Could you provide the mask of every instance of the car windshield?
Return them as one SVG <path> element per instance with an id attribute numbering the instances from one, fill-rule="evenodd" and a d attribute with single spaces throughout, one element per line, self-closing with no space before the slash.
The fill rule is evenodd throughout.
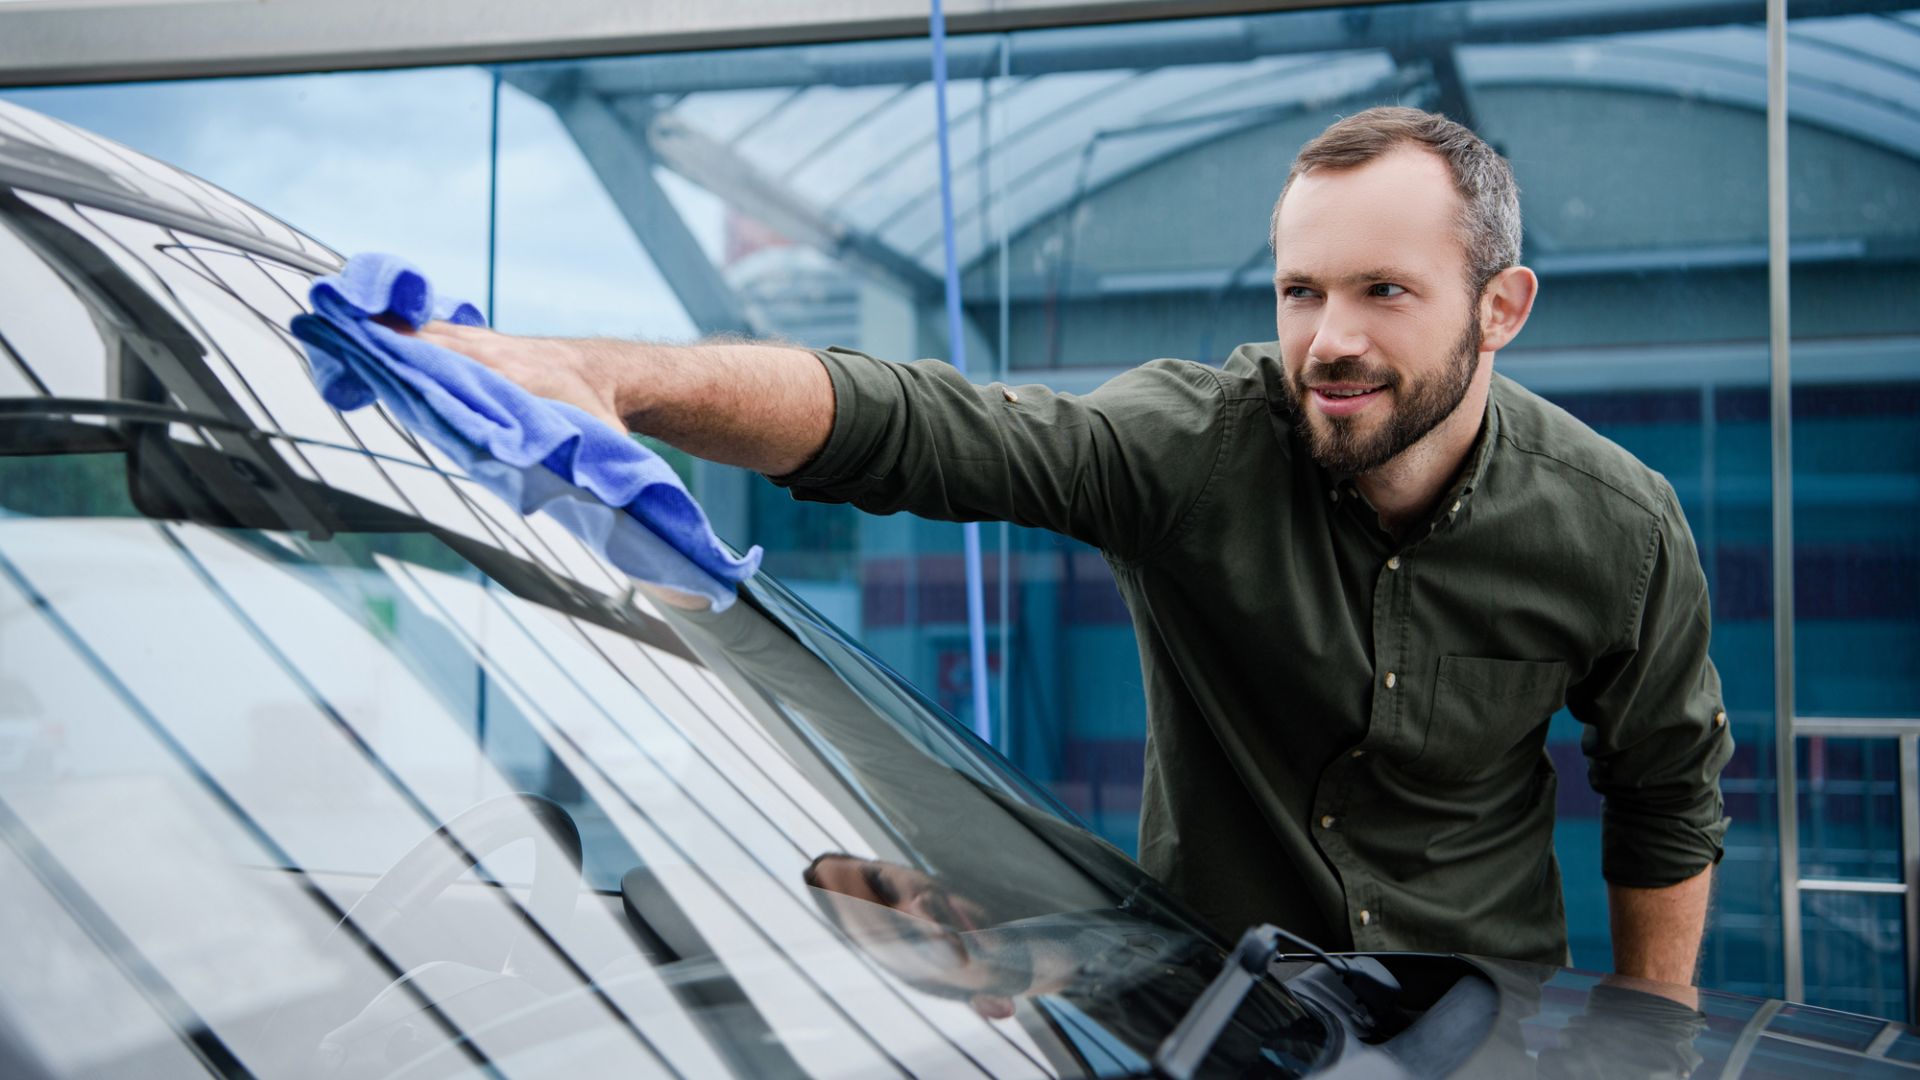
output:
<path id="1" fill-rule="evenodd" d="M 311 242 L 254 245 L 53 194 L 0 187 L 0 904 L 10 956 L 0 968 L 0 1065 L 78 1075 L 511 1075 L 625 1069 L 640 1075 L 1136 1075 L 1221 965 L 1221 945 L 1122 854 L 1068 821 L 1046 795 L 763 574 L 722 611 L 626 577 L 608 556 L 637 525 L 576 490 L 549 490 L 543 512 L 522 516 L 493 477 L 470 476 L 376 408 L 341 415 L 322 403 L 285 326 L 328 261 Z M 1321 1024 L 1282 990 L 1262 990 L 1242 1008 L 1211 1066 L 1236 1075 L 1301 1072 L 1326 1042 Z"/>

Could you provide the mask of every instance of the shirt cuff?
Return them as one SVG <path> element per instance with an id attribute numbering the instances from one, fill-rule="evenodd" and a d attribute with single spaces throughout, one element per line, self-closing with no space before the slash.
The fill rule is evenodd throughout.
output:
<path id="1" fill-rule="evenodd" d="M 767 475 L 767 480 L 782 488 L 834 489 L 831 494 L 840 499 L 854 498 L 870 479 L 859 474 L 859 467 L 880 435 L 900 396 L 899 381 L 886 370 L 887 363 L 855 350 L 833 346 L 810 351 L 820 360 L 829 375 L 834 395 L 834 416 L 828 438 L 818 455 L 796 470 L 779 476 Z"/>
<path id="2" fill-rule="evenodd" d="M 1721 796 L 1716 786 L 1692 806 L 1678 811 L 1655 811 L 1616 805 L 1618 800 L 1609 797 L 1602 814 L 1602 873 L 1608 884 L 1642 888 L 1663 888 L 1684 882 L 1719 862 L 1724 853 L 1724 838 L 1730 821 L 1724 816 Z"/>

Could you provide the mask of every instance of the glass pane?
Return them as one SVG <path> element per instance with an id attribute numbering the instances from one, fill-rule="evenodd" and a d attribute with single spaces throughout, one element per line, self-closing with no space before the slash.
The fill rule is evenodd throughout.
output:
<path id="1" fill-rule="evenodd" d="M 1293 152 L 1335 118 L 1375 104 L 1414 104 L 1464 119 L 1514 163 L 1527 228 L 1523 261 L 1541 275 L 1541 295 L 1526 329 L 1495 366 L 1661 471 L 1676 488 L 1701 552 L 1714 602 L 1713 647 L 1738 750 L 1722 781 L 1734 822 L 1702 968 L 1707 984 L 1761 992 L 1779 980 L 1771 766 L 1770 608 L 1764 591 L 1768 516 L 1766 422 L 1740 407 L 1766 397 L 1764 15 L 1761 4 L 1669 21 L 1671 5 L 1613 5 L 1603 25 L 1564 26 L 1544 8 L 1497 6 L 1502 29 L 1465 35 L 1438 31 L 1462 4 L 1368 9 L 1366 21 L 1327 31 L 1313 13 L 1011 34 L 998 47 L 1011 57 L 1008 77 L 985 79 L 980 113 L 959 124 L 985 153 L 956 159 L 956 210 L 968 313 L 982 336 L 969 352 L 996 377 L 1084 392 L 1132 364 L 1167 355 L 1221 362 L 1236 344 L 1274 336 L 1268 219 Z M 1113 841 L 1132 844 L 1140 800 L 1142 741 L 1139 685 L 1113 674 L 1135 669 L 1137 642 L 1103 561 L 1087 548 L 1036 532 L 1007 529 L 1004 607 L 989 589 L 1008 753 Z M 1560 778 L 1556 838 L 1575 964 L 1604 970 L 1612 965 L 1604 883 L 1599 879 L 1600 800 L 1588 789 L 1578 723 L 1558 717 L 1547 746 Z M 947 614 L 938 628 L 948 655 L 965 648 L 959 621 L 919 583 L 948 580 L 947 553 L 911 542 L 886 562 L 881 594 L 867 558 L 869 613 L 917 627 L 919 598 Z M 1156 63 L 1169 34 L 1202 44 L 1179 64 Z M 917 252 L 936 256 L 939 238 L 923 231 Z"/>
<path id="2" fill-rule="evenodd" d="M 31 243 L 20 231 L 32 228 L 10 216 L 0 216 L 0 330 L 13 357 L 6 366 L 24 365 L 54 396 L 101 397 L 109 377 L 110 348 L 106 330 L 90 315 L 90 304 L 81 291 L 86 288 L 84 275 L 72 276 L 72 270 L 42 243 Z"/>
<path id="3" fill-rule="evenodd" d="M 1920 9 L 1891 13 L 1882 5 L 1811 1 L 1793 4 L 1788 56 L 1793 249 L 1795 576 L 1798 711 L 1807 716 L 1920 717 L 1920 690 L 1907 675 L 1920 648 L 1920 308 L 1910 301 L 1920 273 L 1913 245 L 1920 236 L 1920 123 L 1912 118 L 1920 93 L 1920 39 L 1913 22 Z"/>
<path id="4" fill-rule="evenodd" d="M 163 1070 L 177 1031 L 192 1030 L 255 1073 L 312 1055 L 494 1064 L 505 1074 L 559 1051 L 596 1072 L 767 1075 L 809 1071 L 1026 1072 L 1058 1051 L 1046 1029 L 979 1009 L 973 979 L 1023 956 L 1022 997 L 1058 994 L 1134 1053 L 1150 1052 L 1219 967 L 1219 948 L 1138 869 L 1026 798 L 1027 790 L 860 652 L 817 625 L 796 640 L 804 615 L 770 582 L 721 613 L 654 604 L 644 619 L 592 599 L 596 587 L 454 530 L 356 504 L 347 449 L 310 444 L 322 483 L 302 492 L 336 528 L 292 527 L 249 491 L 213 482 L 238 452 L 204 429 L 192 448 L 73 455 L 10 446 L 0 497 L 0 663 L 0 844 L 54 895 L 26 896 L 0 866 L 16 918 L 45 916 L 47 941 L 80 935 L 111 945 L 100 954 L 26 949 L 0 972 L 0 999 L 97 985 L 96 1014 L 135 991 L 167 1010 L 160 1024 L 130 1018 L 95 1052 L 105 1071 L 144 1060 Z M 1222 1054 L 1314 1046 L 1319 1028 L 1287 998 L 1260 991 Z M 203 500 L 184 506 L 103 497 L 116 488 L 180 491 L 199 485 Z M 56 979 L 46 966 L 58 958 L 87 969 Z"/>
<path id="5" fill-rule="evenodd" d="M 1902 880 L 1899 759 L 1898 739 L 1839 739 L 1816 737 L 1801 739 L 1797 767 L 1799 826 L 1802 875 L 1817 878 L 1854 878 L 1893 882 Z"/>
<path id="6" fill-rule="evenodd" d="M 28 192 L 18 221 L 44 221 L 43 229 L 56 230 L 62 244 L 74 253 L 64 257 L 75 264 L 75 274 L 88 283 L 83 295 L 95 318 L 111 328 L 117 339 L 104 386 L 89 397 L 127 397 L 154 400 L 149 381 L 156 379 L 190 410 L 240 420 L 270 430 L 278 430 L 259 399 L 230 365 L 208 327 L 232 318 L 221 303 L 211 307 L 212 323 L 203 323 L 160 266 L 143 261 L 160 244 L 174 242 L 162 227 Z M 130 313 L 122 313 L 128 296 L 139 297 Z"/>
<path id="7" fill-rule="evenodd" d="M 42 388 L 34 382 L 21 361 L 5 347 L 4 336 L 0 336 L 0 397 L 21 396 L 32 396 L 42 393 Z"/>
<path id="8" fill-rule="evenodd" d="M 1694 530 L 1714 595 L 1714 648 L 1738 749 L 1723 782 L 1735 829 L 1704 965 L 1713 984 L 1761 992 L 1779 979 L 1772 781 L 1766 393 L 1764 10 L 1757 4 L 1674 19 L 1671 5 L 1619 5 L 1604 26 L 1563 24 L 1541 7 L 1502 6 L 1499 30 L 1437 37 L 1456 4 L 1369 10 L 1365 22 L 1327 24 L 1317 12 L 1050 30 L 956 40 L 982 60 L 952 86 L 955 208 L 973 374 L 1084 392 L 1132 364 L 1163 355 L 1220 361 L 1237 342 L 1273 336 L 1266 221 L 1292 152 L 1336 116 L 1391 101 L 1460 113 L 1516 163 L 1529 227 L 1526 261 L 1543 276 L 1542 303 L 1500 368 L 1621 444 L 1672 480 Z M 508 73 L 502 125 L 502 318 L 507 326 L 585 334 L 640 329 L 655 336 L 744 328 L 813 345 L 846 344 L 892 359 L 948 354 L 938 300 L 942 242 L 924 42 L 702 53 L 697 69 L 646 57 L 544 64 Z M 989 660 L 999 745 L 1107 838 L 1129 849 L 1136 842 L 1144 748 L 1142 702 L 1135 635 L 1102 559 L 1088 548 L 1029 530 L 992 526 L 985 532 Z M 959 529 L 798 503 L 752 479 L 703 468 L 694 486 L 725 537 L 768 547 L 767 566 L 958 716 L 972 711 Z M 1578 963 L 1609 964 L 1596 798 L 1586 789 L 1577 726 L 1562 720 L 1548 747 L 1562 776 L 1559 843 Z M 679 221 L 623 213 L 599 181 L 637 150 Z M 623 268 L 570 289 L 553 286 L 588 264 L 567 247 L 590 220 Z M 616 109 L 620 135 L 582 119 L 596 93 Z M 617 280 L 625 296 L 611 305 L 559 307 Z"/>
<path id="9" fill-rule="evenodd" d="M 1803 920 L 1805 971 L 1808 1003 L 1872 1017 L 1902 1017 L 1910 1013 L 1906 990 L 1903 899 L 1896 895 L 1833 893 L 1805 893 L 1803 899 Z"/>
<path id="10" fill-rule="evenodd" d="M 1911 300 L 1920 278 L 1920 123 L 1920 10 L 1833 0 L 1799 0 L 1787 6 L 1791 272 L 1796 713 L 1804 716 L 1920 718 L 1920 690 L 1912 676 L 1920 647 L 1920 307 Z M 1810 739 L 1800 747 L 1801 859 L 1806 875 L 1901 879 L 1898 741 Z M 1878 1016 L 1911 1016 L 1899 897 L 1808 894 L 1805 899 L 1808 1001 Z"/>

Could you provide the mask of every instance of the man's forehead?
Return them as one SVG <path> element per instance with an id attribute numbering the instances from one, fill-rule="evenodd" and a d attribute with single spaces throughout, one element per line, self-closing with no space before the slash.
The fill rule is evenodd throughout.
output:
<path id="1" fill-rule="evenodd" d="M 1274 242 L 1278 265 L 1316 276 L 1359 281 L 1378 269 L 1392 269 L 1404 274 L 1431 273 L 1440 266 L 1457 266 L 1464 253 L 1457 226 L 1460 203 L 1445 162 L 1436 154 L 1410 146 L 1390 152 L 1351 170 L 1319 168 L 1297 177 L 1285 195 L 1275 220 Z"/>

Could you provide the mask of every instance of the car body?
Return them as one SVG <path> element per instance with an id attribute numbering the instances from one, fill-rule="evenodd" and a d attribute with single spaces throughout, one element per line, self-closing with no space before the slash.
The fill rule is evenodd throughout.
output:
<path id="1" fill-rule="evenodd" d="M 608 552 L 636 523 L 576 489 L 554 491 L 532 515 L 376 407 L 342 414 L 322 402 L 287 324 L 340 257 L 286 224 L 188 175 L 46 116 L 0 107 L 0 746 L 0 1072 L 10 1076 L 1147 1075 L 1197 1002 L 1230 970 L 1231 928 L 1207 927 L 1125 856 L 1081 827 L 1041 789 L 763 573 L 722 611 L 633 579 Z M 1195 1047 L 1200 1075 L 1907 1075 L 1920 1070 L 1920 1035 L 1901 1024 L 1796 1005 L 1484 958 L 1399 954 L 1370 957 L 1401 989 L 1392 1000 L 1364 1007 L 1329 965 L 1289 952 L 1267 966 L 1218 1039 Z"/>

